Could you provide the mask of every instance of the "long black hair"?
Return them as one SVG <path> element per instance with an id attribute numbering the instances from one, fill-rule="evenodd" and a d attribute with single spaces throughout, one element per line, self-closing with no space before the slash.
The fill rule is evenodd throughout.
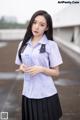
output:
<path id="1" fill-rule="evenodd" d="M 45 11 L 44 10 L 40 10 L 36 12 L 35 12 L 31 18 L 31 19 L 28 26 L 23 40 L 21 46 L 19 50 L 19 58 L 22 62 L 21 55 L 21 53 L 23 48 L 32 36 L 33 36 L 32 31 L 32 26 L 34 21 L 36 17 L 40 15 L 43 16 L 44 16 L 45 20 L 46 19 L 48 30 L 43 33 L 47 36 L 48 41 L 49 40 L 53 40 L 53 30 L 52 19 L 50 15 Z"/>

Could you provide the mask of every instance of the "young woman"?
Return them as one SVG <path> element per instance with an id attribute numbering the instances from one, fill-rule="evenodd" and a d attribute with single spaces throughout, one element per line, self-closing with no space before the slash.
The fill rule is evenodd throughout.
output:
<path id="1" fill-rule="evenodd" d="M 43 10 L 41 10 L 34 13 L 30 21 L 25 35 L 23 41 L 20 42 L 17 53 L 15 63 L 20 66 L 19 67 L 17 70 L 18 71 L 22 71 L 24 74 L 24 81 L 22 95 L 22 120 L 60 120 L 58 119 L 62 116 L 62 112 L 58 95 L 56 88 L 53 81 L 52 76 L 58 76 L 59 74 L 59 65 L 62 64 L 62 59 L 57 44 L 53 39 L 53 29 L 51 16 L 45 11 Z"/>

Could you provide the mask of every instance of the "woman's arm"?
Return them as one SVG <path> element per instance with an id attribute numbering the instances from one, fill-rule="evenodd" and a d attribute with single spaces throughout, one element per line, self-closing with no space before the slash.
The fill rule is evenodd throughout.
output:
<path id="1" fill-rule="evenodd" d="M 53 68 L 49 68 L 40 66 L 35 66 L 27 67 L 27 66 L 23 64 L 22 63 L 16 71 L 24 72 L 28 73 L 32 75 L 36 75 L 36 74 L 41 73 L 51 76 L 55 76 L 53 77 L 59 76 L 60 72 L 59 71 L 59 66 Z"/>
<path id="2" fill-rule="evenodd" d="M 42 70 L 44 74 L 51 76 L 57 77 L 57 75 L 58 77 L 60 73 L 59 68 L 59 66 L 52 68 L 47 68 L 43 67 L 43 70 Z"/>

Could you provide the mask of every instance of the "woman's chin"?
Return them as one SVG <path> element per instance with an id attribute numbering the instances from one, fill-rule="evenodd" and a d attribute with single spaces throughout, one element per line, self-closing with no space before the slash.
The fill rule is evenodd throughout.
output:
<path id="1" fill-rule="evenodd" d="M 37 33 L 33 32 L 33 36 L 36 37 L 41 36 Z"/>

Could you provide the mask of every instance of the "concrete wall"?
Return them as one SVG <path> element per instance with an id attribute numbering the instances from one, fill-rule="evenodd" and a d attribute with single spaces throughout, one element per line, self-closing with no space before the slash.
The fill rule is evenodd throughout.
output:
<path id="1" fill-rule="evenodd" d="M 63 41 L 67 41 L 66 42 L 74 44 L 80 47 L 80 27 L 78 26 L 79 27 L 75 26 L 77 27 L 71 27 L 59 28 L 55 28 L 54 31 L 54 36 L 55 36 L 59 38 Z"/>
<path id="2" fill-rule="evenodd" d="M 26 31 L 25 29 L 8 29 L 4 30 L 0 30 L 0 40 L 19 40 L 23 39 L 24 36 Z"/>
<path id="3" fill-rule="evenodd" d="M 74 30 L 74 43 L 78 46 L 80 47 L 80 27 L 75 27 Z"/>
<path id="4" fill-rule="evenodd" d="M 69 55 L 77 62 L 80 64 L 80 27 L 78 26 L 74 27 L 70 27 L 64 28 L 58 28 L 54 29 L 54 38 L 59 44 L 62 49 Z"/>
<path id="5" fill-rule="evenodd" d="M 56 28 L 58 29 L 54 29 L 54 35 L 60 38 L 61 39 L 66 41 L 69 42 L 72 40 L 73 30 L 73 28 Z"/>

